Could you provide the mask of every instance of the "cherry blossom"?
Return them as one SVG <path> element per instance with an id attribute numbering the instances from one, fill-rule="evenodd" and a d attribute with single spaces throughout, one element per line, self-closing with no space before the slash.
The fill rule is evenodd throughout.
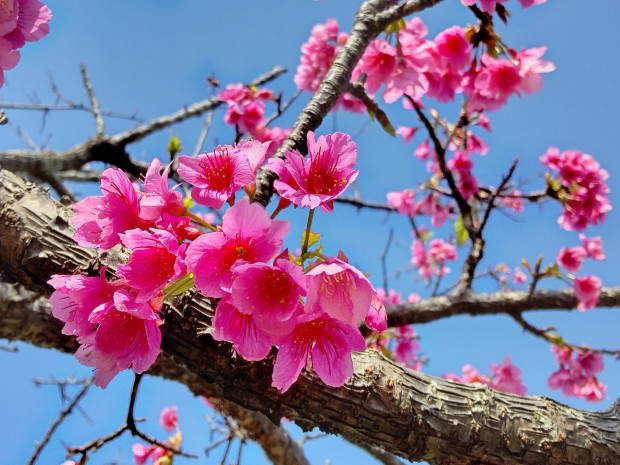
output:
<path id="1" fill-rule="evenodd" d="M 285 152 L 286 161 L 279 162 L 275 160 L 274 164 L 283 163 L 282 167 L 275 170 L 286 169 L 300 188 L 296 189 L 287 183 L 278 180 L 274 181 L 274 187 L 280 195 L 298 206 L 305 206 L 311 208 L 319 207 L 325 212 L 333 212 L 333 200 L 345 190 L 349 184 L 355 180 L 358 174 L 358 170 L 352 170 L 357 158 L 357 149 L 356 144 L 350 141 L 350 136 L 339 132 L 316 138 L 313 132 L 309 131 L 307 136 L 309 157 L 305 160 L 298 151 Z"/>

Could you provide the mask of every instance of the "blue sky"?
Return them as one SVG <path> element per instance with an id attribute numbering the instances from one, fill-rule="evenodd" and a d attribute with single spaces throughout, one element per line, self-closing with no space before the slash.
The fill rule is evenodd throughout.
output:
<path id="1" fill-rule="evenodd" d="M 48 4 L 54 14 L 49 37 L 25 47 L 18 67 L 5 73 L 6 82 L 0 93 L 3 101 L 55 103 L 49 84 L 49 72 L 62 93 L 73 101 L 88 103 L 80 78 L 79 63 L 85 63 L 102 108 L 122 113 L 137 113 L 145 121 L 210 96 L 205 79 L 213 74 L 222 84 L 248 82 L 277 64 L 290 70 L 268 87 L 289 97 L 295 92 L 292 78 L 299 59 L 299 49 L 313 25 L 334 16 L 344 31 L 350 28 L 359 0 L 288 0 L 197 2 L 188 0 L 139 2 L 118 0 L 73 2 L 50 0 Z M 605 1 L 605 7 L 594 8 L 576 0 L 549 0 L 546 4 L 523 11 L 515 0 L 505 3 L 512 15 L 509 27 L 498 26 L 498 31 L 513 48 L 549 46 L 545 58 L 554 62 L 558 70 L 545 76 L 543 91 L 523 99 L 513 98 L 503 110 L 490 114 L 493 132 L 480 134 L 491 148 L 487 156 L 476 160 L 476 175 L 495 186 L 515 158 L 520 158 L 516 178 L 534 190 L 543 187 L 543 170 L 537 158 L 550 146 L 579 149 L 594 156 L 610 174 L 611 206 L 619 204 L 615 186 L 620 170 L 616 155 L 619 96 L 618 89 L 620 40 L 616 32 L 620 3 Z M 436 375 L 458 371 L 467 362 L 485 372 L 509 354 L 520 369 L 529 394 L 547 395 L 579 408 L 603 409 L 620 396 L 620 367 L 608 357 L 601 381 L 608 385 L 608 398 L 597 405 L 560 397 L 546 387 L 546 378 L 556 367 L 547 345 L 522 332 L 508 317 L 460 317 L 416 327 L 423 350 L 430 360 L 424 371 Z M 0 368 L 10 381 L 1 385 L 5 421 L 0 424 L 0 437 L 11 447 L 2 453 L 6 463 L 25 463 L 60 407 L 56 389 L 48 387 L 33 388 L 31 378 L 85 376 L 90 372 L 68 356 L 19 344 L 19 354 L 0 352 Z M 409 146 L 388 136 L 365 116 L 339 114 L 327 117 L 318 133 L 338 130 L 354 134 L 359 147 L 359 189 L 365 200 L 384 201 L 386 192 L 413 187 L 425 177 L 424 166 L 410 155 L 422 138 L 418 136 Z M 408 267 L 410 235 L 406 219 L 381 213 L 361 212 L 339 205 L 333 215 L 316 214 L 313 229 L 323 234 L 326 251 L 335 254 L 340 247 L 379 286 L 381 282 L 380 258 L 390 227 L 396 234 L 387 260 L 391 271 Z M 533 262 L 540 254 L 548 264 L 562 246 L 578 245 L 577 233 L 560 230 L 556 223 L 559 205 L 530 206 L 517 219 L 496 213 L 489 222 L 483 269 L 501 262 L 513 268 L 523 256 Z M 132 376 L 124 372 L 104 392 L 96 388 L 83 405 L 95 426 L 76 415 L 57 433 L 38 463 L 61 464 L 64 458 L 62 441 L 75 445 L 111 431 L 123 421 Z M 165 439 L 156 421 L 162 406 L 178 404 L 185 449 L 200 455 L 209 437 L 204 405 L 192 397 L 183 386 L 145 378 L 138 404 L 139 415 L 150 417 L 144 429 Z M 585 314 L 574 312 L 540 312 L 528 318 L 538 326 L 555 326 L 568 340 L 612 349 L 618 347 L 617 329 L 619 320 L 617 309 L 601 309 Z M 94 135 L 94 120 L 87 114 L 66 112 L 47 115 L 43 130 L 41 114 L 14 110 L 7 112 L 12 125 L 25 129 L 34 141 L 62 151 Z M 603 235 L 607 261 L 586 263 L 584 272 L 600 275 L 605 285 L 619 285 L 616 269 L 620 256 L 619 221 L 616 208 L 603 225 L 586 230 L 588 235 Z M 306 446 L 312 463 L 348 464 L 353 460 L 374 463 L 367 455 L 335 438 L 312 441 Z M 448 0 L 421 15 L 432 37 L 447 27 L 474 22 L 473 16 L 455 0 Z M 130 148 L 135 159 L 148 160 L 164 153 L 170 132 L 165 130 Z M 130 438 L 105 447 L 89 463 L 131 463 Z M 191 153 L 203 122 L 196 118 L 172 129 Z M 220 122 L 224 112 L 218 112 L 205 147 L 232 142 L 233 130 Z M 428 296 L 424 283 L 413 280 L 414 273 L 405 273 L 397 280 L 390 277 L 390 285 L 405 295 L 413 291 Z M 415 117 L 397 104 L 384 108 L 394 125 L 415 125 Z M 10 126 L 2 126 L 1 150 L 24 147 Z M 282 217 L 294 222 L 292 237 L 299 237 L 305 222 L 304 213 L 288 210 Z M 309 96 L 305 93 L 277 123 L 290 126 Z M 105 120 L 108 135 L 129 128 L 132 123 L 117 119 Z M 245 463 L 268 463 L 254 447 L 245 454 Z M 441 106 L 446 117 L 457 115 L 457 106 Z M 76 186 L 78 194 L 94 193 L 92 187 Z M 207 463 L 218 463 L 221 452 L 216 451 Z M 481 283 L 476 290 L 494 290 L 493 285 Z M 447 239 L 451 231 L 444 229 L 437 235 Z"/>

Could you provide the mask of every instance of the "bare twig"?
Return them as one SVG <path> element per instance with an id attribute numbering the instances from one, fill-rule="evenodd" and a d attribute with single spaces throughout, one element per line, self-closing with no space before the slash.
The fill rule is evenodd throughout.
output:
<path id="1" fill-rule="evenodd" d="M 43 438 L 37 445 L 34 452 L 27 463 L 27 465 L 33 465 L 36 461 L 39 455 L 50 439 L 52 435 L 62 422 L 72 411 L 83 397 L 85 396 L 92 384 L 93 380 L 92 378 L 85 380 L 82 388 L 70 404 L 66 408 L 61 411 L 55 421 L 50 425 Z"/>
<path id="2" fill-rule="evenodd" d="M 84 85 L 91 103 L 92 111 L 95 119 L 96 127 L 96 133 L 98 137 L 102 137 L 104 134 L 104 125 L 98 101 L 96 97 L 89 77 L 87 73 L 85 65 L 81 63 L 80 68 Z"/>

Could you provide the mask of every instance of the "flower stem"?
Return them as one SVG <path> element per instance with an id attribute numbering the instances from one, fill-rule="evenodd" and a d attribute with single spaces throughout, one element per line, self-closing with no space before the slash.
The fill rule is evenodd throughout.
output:
<path id="1" fill-rule="evenodd" d="M 314 209 L 310 209 L 306 228 L 304 236 L 303 244 L 302 245 L 301 256 L 303 256 L 308 250 L 309 241 L 310 235 L 311 230 L 310 232 L 313 217 L 314 213 Z"/>
<path id="2" fill-rule="evenodd" d="M 186 214 L 196 222 L 201 225 L 208 228 L 209 229 L 214 232 L 218 231 L 215 227 L 208 223 L 203 220 L 196 215 L 187 210 Z"/>

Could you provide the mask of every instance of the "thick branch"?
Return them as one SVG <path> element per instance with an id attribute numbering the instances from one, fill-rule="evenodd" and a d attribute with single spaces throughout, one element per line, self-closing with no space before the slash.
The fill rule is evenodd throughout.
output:
<path id="1" fill-rule="evenodd" d="M 308 131 L 317 129 L 324 118 L 333 107 L 339 97 L 349 85 L 353 69 L 372 40 L 389 25 L 405 16 L 428 8 L 443 0 L 410 0 L 401 5 L 395 6 L 397 0 L 368 0 L 361 5 L 356 15 L 353 26 L 344 45 L 338 53 L 332 65 L 318 89 L 299 116 L 291 132 L 278 151 L 276 155 L 281 156 L 287 151 L 297 150 L 304 154 L 307 152 L 306 144 L 306 135 Z M 257 176 L 257 191 L 253 199 L 266 207 L 273 193 L 273 183 L 276 174 L 267 170 L 261 170 Z"/>
<path id="2" fill-rule="evenodd" d="M 79 144 L 64 152 L 56 152 L 52 150 L 33 152 L 26 150 L 13 150 L 0 153 L 0 166 L 16 173 L 23 173 L 35 179 L 46 179 L 46 173 L 52 173 L 59 174 L 66 171 L 78 170 L 87 163 L 91 161 L 100 161 L 117 167 L 136 177 L 146 172 L 147 166 L 143 164 L 133 162 L 126 150 L 126 146 L 139 141 L 151 134 L 166 127 L 200 115 L 216 108 L 223 104 L 218 98 L 214 97 L 203 101 L 195 103 L 170 115 L 162 116 L 130 130 L 111 136 L 107 136 L 99 132 L 101 128 L 97 123 L 98 133 L 94 138 Z M 275 67 L 267 73 L 259 77 L 249 84 L 258 86 L 275 78 L 285 72 L 285 68 Z"/>
<path id="3" fill-rule="evenodd" d="M 335 389 L 324 386 L 314 374 L 304 371 L 295 385 L 284 395 L 271 387 L 272 358 L 259 363 L 246 362 L 236 355 L 229 344 L 216 342 L 209 335 L 215 302 L 196 293 L 189 292 L 163 309 L 163 353 L 185 369 L 180 380 L 199 392 L 209 385 L 208 396 L 214 394 L 249 409 L 261 412 L 276 422 L 284 415 L 306 429 L 316 426 L 327 432 L 340 434 L 352 442 L 383 447 L 386 451 L 411 460 L 425 460 L 432 464 L 608 464 L 620 462 L 620 403 L 603 412 L 589 412 L 573 409 L 546 398 L 522 397 L 494 391 L 485 386 L 460 384 L 407 370 L 390 362 L 374 351 L 354 354 L 355 373 L 345 386 Z M 88 272 L 93 275 L 102 262 L 116 259 L 112 251 L 102 258 L 72 243 L 67 209 L 34 187 L 5 171 L 0 171 L 0 261 L 5 280 L 11 278 L 36 291 L 50 293 L 44 282 L 54 273 Z M 23 335 L 23 319 L 15 318 L 10 306 L 2 306 L 0 317 L 0 337 L 14 338 Z M 48 329 L 48 340 L 56 339 Z"/>

